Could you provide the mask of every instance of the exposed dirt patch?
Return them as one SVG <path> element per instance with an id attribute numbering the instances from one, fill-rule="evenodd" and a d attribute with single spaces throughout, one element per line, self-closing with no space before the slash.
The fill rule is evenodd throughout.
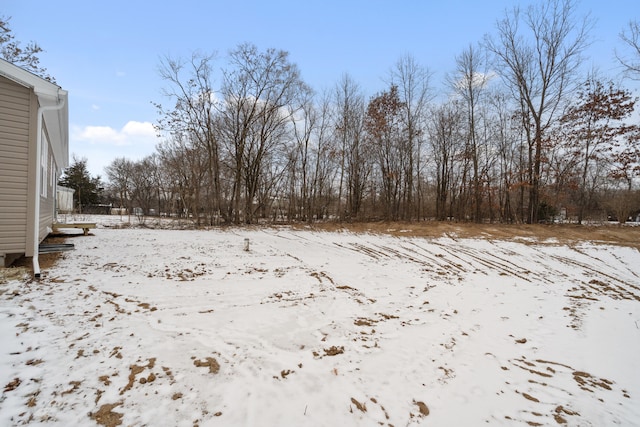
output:
<path id="1" fill-rule="evenodd" d="M 421 415 L 424 416 L 428 416 L 430 412 L 427 405 L 424 402 L 420 401 L 415 401 L 414 399 L 414 404 L 416 404 Z"/>
<path id="2" fill-rule="evenodd" d="M 208 367 L 209 369 L 209 373 L 213 374 L 217 374 L 220 370 L 220 366 L 216 359 L 212 357 L 208 357 L 203 360 L 195 359 L 194 357 L 194 362 L 193 362 L 196 367 Z"/>
<path id="3" fill-rule="evenodd" d="M 120 351 L 121 349 L 122 351 L 122 347 L 116 346 L 112 351 L 109 356 L 110 357 L 114 357 L 114 356 L 119 359 L 122 359 L 123 357 Z"/>
<path id="4" fill-rule="evenodd" d="M 282 370 L 280 374 L 281 378 L 285 378 L 292 373 L 296 372 L 295 371 L 289 370 Z"/>
<path id="5" fill-rule="evenodd" d="M 561 405 L 560 405 L 555 408 L 555 410 L 553 416 L 555 421 L 559 424 L 565 424 L 568 422 L 567 421 L 563 415 L 576 416 L 577 416 L 581 415 L 577 412 L 569 410 L 565 408 Z"/>
<path id="6" fill-rule="evenodd" d="M 29 398 L 28 399 L 26 405 L 27 407 L 32 408 L 36 406 L 37 402 L 37 396 L 38 396 L 40 392 L 39 390 L 35 392 L 28 395 Z"/>
<path id="7" fill-rule="evenodd" d="M 15 266 L 8 268 L 4 268 L 0 267 L 0 285 L 12 280 L 26 280 L 31 272 L 30 269 L 24 266 Z"/>
<path id="8" fill-rule="evenodd" d="M 137 375 L 144 371 L 144 367 L 136 365 L 131 365 L 130 368 L 130 373 L 128 378 L 129 380 L 127 385 L 120 391 L 120 395 L 124 394 L 124 393 L 132 388 L 135 381 L 136 375 Z"/>
<path id="9" fill-rule="evenodd" d="M 388 320 L 393 319 L 397 319 L 400 317 L 393 315 L 391 315 L 383 313 L 375 313 L 377 314 L 383 318 L 383 319 Z"/>
<path id="10" fill-rule="evenodd" d="M 81 384 L 82 384 L 81 381 L 72 381 L 68 384 L 72 386 L 71 388 L 62 392 L 61 395 L 64 396 L 64 395 L 73 393 L 78 390 Z"/>
<path id="11" fill-rule="evenodd" d="M 378 321 L 366 318 L 359 318 L 355 320 L 354 323 L 357 326 L 374 326 L 377 322 Z"/>
<path id="12" fill-rule="evenodd" d="M 122 424 L 122 420 L 123 414 L 115 412 L 113 412 L 113 409 L 118 406 L 122 405 L 122 402 L 111 404 L 105 404 L 100 407 L 98 411 L 94 413 L 90 413 L 90 417 L 97 422 L 97 423 L 106 427 L 114 427 Z"/>
<path id="13" fill-rule="evenodd" d="M 323 271 L 317 272 L 318 271 L 314 271 L 310 273 L 310 275 L 318 280 L 320 284 L 322 284 L 324 279 L 328 280 L 331 284 L 335 285 L 333 279 L 324 272 Z"/>
<path id="14" fill-rule="evenodd" d="M 359 401 L 352 397 L 351 400 L 351 401 L 355 406 L 356 408 L 362 412 L 367 412 L 366 404 L 364 403 L 359 402 Z"/>
<path id="15" fill-rule="evenodd" d="M 441 366 L 440 365 L 437 369 L 442 370 L 443 374 L 441 378 L 437 380 L 442 384 L 447 384 L 449 380 L 454 378 L 457 376 L 452 368 L 448 368 Z"/>
<path id="16" fill-rule="evenodd" d="M 156 358 L 149 358 L 147 366 L 140 366 L 135 364 L 130 366 L 130 373 L 128 377 L 128 384 L 120 391 L 120 395 L 122 395 L 127 391 L 131 389 L 136 380 L 136 375 L 142 373 L 146 368 L 151 369 L 155 366 L 155 362 Z M 144 383 L 147 381 L 143 382 Z"/>
<path id="17" fill-rule="evenodd" d="M 125 298 L 125 302 L 130 303 L 136 304 L 137 306 L 138 307 L 144 310 L 147 310 L 152 312 L 157 310 L 157 307 L 153 306 L 152 306 L 148 303 L 141 302 L 137 300 L 129 298 Z M 140 310 L 136 310 L 137 313 Z"/>
<path id="18" fill-rule="evenodd" d="M 604 402 L 601 394 L 595 392 L 620 393 L 625 397 L 629 396 L 627 391 L 618 389 L 613 381 L 603 378 L 598 378 L 587 372 L 577 370 L 566 364 L 539 359 L 529 360 L 523 357 L 510 360 L 511 364 L 534 375 L 528 381 L 528 390 L 520 392 L 516 390 L 515 392 L 522 395 L 526 399 L 539 405 L 541 409 L 537 412 L 531 412 L 534 416 L 547 417 L 547 421 L 540 425 L 547 425 L 552 420 L 559 424 L 568 424 L 568 416 L 580 416 L 580 414 L 561 405 L 550 408 L 548 403 L 542 402 L 536 397 L 544 389 L 550 387 L 560 393 L 565 393 L 568 403 L 577 393 L 586 392 L 599 401 Z M 572 377 L 578 387 L 561 386 L 558 384 L 569 384 L 566 379 Z M 529 423 L 526 419 L 521 421 Z"/>
<path id="19" fill-rule="evenodd" d="M 607 390 L 612 390 L 611 385 L 613 385 L 612 381 L 602 378 L 595 378 L 590 374 L 585 372 L 579 371 L 574 371 L 573 376 L 574 380 L 578 383 L 581 389 L 592 392 L 594 388 L 599 388 Z"/>
<path id="20" fill-rule="evenodd" d="M 157 307 L 152 306 L 151 307 L 149 303 L 139 303 L 138 306 L 146 310 L 152 311 L 152 312 L 157 310 Z"/>
<path id="21" fill-rule="evenodd" d="M 4 391 L 5 392 L 12 391 L 16 389 L 20 385 L 22 381 L 20 380 L 21 379 L 16 377 L 6 385 L 5 384 Z"/>
<path id="22" fill-rule="evenodd" d="M 175 379 L 173 374 L 169 367 L 164 367 L 163 365 L 162 369 L 167 376 L 168 376 L 170 380 L 170 384 L 174 384 L 175 383 Z"/>
<path id="23" fill-rule="evenodd" d="M 324 349 L 325 355 L 328 356 L 333 356 L 337 355 L 345 353 L 344 352 L 344 347 L 342 346 L 336 347 L 338 346 L 332 346 L 327 349 Z"/>

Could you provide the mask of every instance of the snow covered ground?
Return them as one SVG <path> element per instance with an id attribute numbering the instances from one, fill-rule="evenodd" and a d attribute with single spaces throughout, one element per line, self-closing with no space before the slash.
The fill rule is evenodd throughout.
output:
<path id="1" fill-rule="evenodd" d="M 0 280 L 0 379 L 3 390 L 0 400 L 0 426 L 21 425 L 246 426 L 567 425 L 571 426 L 640 425 L 640 254 L 636 248 L 588 243 L 567 245 L 552 241 L 398 237 L 378 234 L 294 230 L 288 227 L 197 231 L 116 228 L 112 217 L 89 235 L 69 238 L 76 250 L 64 254 L 39 282 L 26 278 Z M 249 239 L 250 251 L 243 251 L 244 240 Z"/>

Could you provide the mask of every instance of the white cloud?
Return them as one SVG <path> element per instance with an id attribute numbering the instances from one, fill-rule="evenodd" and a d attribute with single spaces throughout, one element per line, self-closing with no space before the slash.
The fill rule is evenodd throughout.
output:
<path id="1" fill-rule="evenodd" d="M 126 76 L 126 73 L 122 71 L 116 71 L 116 76 L 118 77 L 122 77 Z"/>
<path id="2" fill-rule="evenodd" d="M 122 133 L 126 135 L 133 136 L 156 137 L 156 132 L 153 126 L 150 122 L 144 122 L 130 121 L 122 128 Z"/>
<path id="3" fill-rule="evenodd" d="M 74 127 L 72 133 L 72 139 L 87 142 L 94 145 L 103 145 L 122 146 L 143 145 L 152 144 L 154 147 L 157 142 L 156 132 L 151 122 L 145 122 L 129 121 L 120 129 L 115 129 L 109 126 L 96 126 Z"/>
<path id="4" fill-rule="evenodd" d="M 92 110 L 95 111 L 96 111 L 100 110 L 100 106 L 96 104 L 92 104 L 91 107 Z"/>
<path id="5" fill-rule="evenodd" d="M 110 164 L 115 158 L 124 157 L 133 161 L 139 160 L 155 152 L 155 148 L 159 140 L 151 122 L 128 121 L 122 128 L 117 129 L 110 126 L 72 126 L 70 137 L 70 153 L 88 160 L 88 166 L 91 174 L 104 176 L 104 167 Z"/>
<path id="6" fill-rule="evenodd" d="M 113 128 L 106 126 L 88 126 L 79 130 L 75 135 L 77 140 L 87 141 L 92 144 L 102 144 L 121 145 L 125 145 L 126 141 L 123 135 Z"/>

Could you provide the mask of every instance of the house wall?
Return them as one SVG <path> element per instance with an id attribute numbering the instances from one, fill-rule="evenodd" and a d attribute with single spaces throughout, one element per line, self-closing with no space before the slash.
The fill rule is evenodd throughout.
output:
<path id="1" fill-rule="evenodd" d="M 30 121 L 32 114 L 32 95 L 29 89 L 0 76 L 0 258 L 3 254 L 20 253 L 25 253 L 27 244 L 28 216 L 28 195 L 29 179 L 28 174 L 29 164 L 29 139 L 32 132 Z"/>
<path id="2" fill-rule="evenodd" d="M 56 184 L 55 182 L 57 174 L 57 167 L 55 163 L 53 152 L 53 148 L 50 143 L 45 122 L 42 129 L 43 135 L 41 141 L 43 146 L 41 150 L 41 158 L 38 162 L 38 166 L 41 170 L 40 201 L 39 236 L 39 241 L 42 241 L 49 233 L 54 220 L 56 192 L 55 188 Z"/>

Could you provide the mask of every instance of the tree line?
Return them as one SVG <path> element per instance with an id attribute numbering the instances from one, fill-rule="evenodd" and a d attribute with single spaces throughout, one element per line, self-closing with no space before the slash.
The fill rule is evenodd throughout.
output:
<path id="1" fill-rule="evenodd" d="M 156 104 L 159 118 L 155 126 L 162 139 L 155 153 L 139 161 L 117 158 L 106 169 L 107 195 L 114 205 L 191 218 L 199 225 L 254 223 L 262 221 L 379 220 L 402 221 L 432 219 L 483 222 L 535 223 L 561 217 L 583 221 L 612 215 L 623 221 L 639 209 L 640 139 L 635 99 L 629 90 L 594 71 L 584 73 L 585 55 L 590 43 L 591 20 L 576 15 L 576 3 L 571 0 L 548 0 L 525 8 L 513 7 L 497 23 L 495 32 L 455 56 L 456 69 L 447 76 L 447 96 L 435 97 L 430 70 L 406 54 L 390 68 L 385 89 L 369 98 L 352 76 L 345 74 L 330 88 L 318 93 L 303 81 L 300 71 L 285 51 L 273 49 L 260 50 L 249 42 L 235 47 L 220 68 L 217 56 L 194 53 L 189 59 L 164 57 L 159 67 L 168 104 Z M 619 35 L 630 55 L 615 54 L 631 79 L 640 79 L 640 31 L 635 21 Z"/>

